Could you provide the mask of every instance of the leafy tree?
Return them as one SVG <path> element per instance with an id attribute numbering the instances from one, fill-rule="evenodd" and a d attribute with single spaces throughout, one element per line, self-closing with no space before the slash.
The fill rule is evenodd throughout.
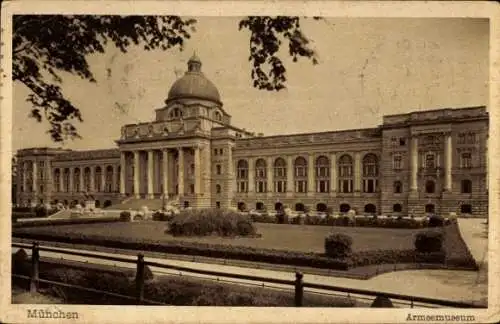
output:
<path id="1" fill-rule="evenodd" d="M 82 112 L 65 97 L 61 88 L 62 79 L 60 75 L 60 71 L 69 72 L 91 82 L 96 82 L 88 64 L 87 55 L 94 53 L 103 53 L 108 43 L 112 43 L 124 53 L 132 46 L 142 46 L 146 50 L 168 50 L 172 48 L 183 49 L 184 44 L 195 30 L 196 20 L 174 16 L 109 16 L 73 15 L 16 15 L 13 19 L 13 80 L 23 84 L 31 91 L 27 99 L 33 106 L 30 116 L 41 122 L 44 116 L 50 125 L 49 132 L 53 141 L 60 142 L 68 138 L 80 137 L 74 124 L 75 121 L 83 122 Z M 249 59 L 252 63 L 251 77 L 256 88 L 271 91 L 279 91 L 285 87 L 286 79 L 286 68 L 277 54 L 285 40 L 288 44 L 288 52 L 295 62 L 300 56 L 310 59 L 313 64 L 317 63 L 315 52 L 310 48 L 308 39 L 301 30 L 299 17 L 261 17 L 245 17 L 239 24 L 239 30 L 246 29 L 250 31 Z"/>

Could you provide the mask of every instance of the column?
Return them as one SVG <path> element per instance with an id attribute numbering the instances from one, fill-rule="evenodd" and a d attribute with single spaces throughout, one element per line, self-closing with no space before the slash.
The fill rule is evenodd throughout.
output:
<path id="1" fill-rule="evenodd" d="M 120 168 L 116 165 L 114 165 L 113 164 L 112 169 L 111 190 L 110 188 L 111 192 L 115 192 L 119 191 L 121 194 L 121 166 L 120 169 L 120 175 L 118 175 L 119 169 Z M 125 192 L 126 191 L 122 192 L 125 193 Z M 121 158 L 120 161 L 121 163 Z"/>
<path id="2" fill-rule="evenodd" d="M 166 200 L 167 198 L 168 200 L 168 174 L 169 168 L 168 170 L 169 160 L 168 149 L 166 149 L 162 151 L 162 174 L 163 194 Z"/>
<path id="3" fill-rule="evenodd" d="M 28 163 L 24 162 L 22 164 L 22 187 L 24 192 L 27 192 L 26 182 L 27 176 L 27 164 Z"/>
<path id="4" fill-rule="evenodd" d="M 83 182 L 84 176 L 84 168 L 82 167 L 78 170 L 80 170 L 79 177 L 80 179 L 78 191 L 81 192 L 85 191 L 84 184 L 84 180 Z"/>
<path id="5" fill-rule="evenodd" d="M 148 166 L 147 167 L 147 194 L 149 199 L 153 199 L 154 197 L 153 183 L 154 165 L 154 151 L 152 150 L 148 150 L 147 153 Z"/>
<path id="6" fill-rule="evenodd" d="M 125 196 L 126 192 L 126 152 L 121 150 L 120 155 L 120 194 Z M 116 167 L 113 171 L 114 178 L 117 172 Z"/>
<path id="7" fill-rule="evenodd" d="M 337 191 L 337 166 L 336 162 L 337 156 L 336 158 L 336 153 L 331 153 L 330 156 L 330 192 L 333 193 Z"/>
<path id="8" fill-rule="evenodd" d="M 287 178 L 287 189 L 286 191 L 290 196 L 293 195 L 295 185 L 294 184 L 294 172 L 293 157 L 292 155 L 288 155 L 287 158 L 287 174 L 286 172 Z"/>
<path id="9" fill-rule="evenodd" d="M 418 167 L 418 138 L 414 135 L 411 139 L 411 188 L 410 186 L 411 191 L 417 191 L 418 187 L 417 183 Z"/>
<path id="10" fill-rule="evenodd" d="M 314 158 L 315 158 L 314 154 L 310 153 L 308 156 L 308 161 L 307 180 L 307 189 L 308 195 L 313 195 L 316 191 L 315 170 L 315 162 Z"/>
<path id="11" fill-rule="evenodd" d="M 100 192 L 104 192 L 105 191 L 106 183 L 106 174 L 107 168 L 106 170 L 106 165 L 103 165 L 101 168 L 101 185 L 99 189 Z"/>
<path id="12" fill-rule="evenodd" d="M 445 166 L 446 170 L 445 171 L 445 190 L 447 191 L 451 191 L 452 189 L 452 141 L 451 134 L 446 134 L 445 137 L 445 158 L 446 156 Z"/>
<path id="13" fill-rule="evenodd" d="M 361 190 L 361 154 L 360 152 L 356 152 L 355 154 L 354 173 L 354 192 L 360 192 Z"/>
<path id="14" fill-rule="evenodd" d="M 178 166 L 179 170 L 178 175 L 178 188 L 179 196 L 183 196 L 184 194 L 184 151 L 182 147 L 181 147 L 179 148 L 178 149 Z"/>
<path id="15" fill-rule="evenodd" d="M 140 162 L 139 160 L 140 156 L 140 152 L 136 150 L 137 151 L 133 151 L 134 157 L 134 172 L 133 176 L 134 180 L 134 190 L 133 190 L 135 198 L 140 198 L 140 190 L 139 186 L 140 182 L 140 168 L 139 170 Z"/>
<path id="16" fill-rule="evenodd" d="M 233 147 L 230 145 L 228 148 L 228 173 L 227 171 L 228 177 L 228 182 L 227 180 L 229 196 L 230 195 L 234 192 L 234 182 L 235 177 L 234 174 L 234 170 L 233 151 L 232 153 Z"/>
<path id="17" fill-rule="evenodd" d="M 71 167 L 69 169 L 69 192 L 74 192 L 74 169 L 75 168 Z"/>
<path id="18" fill-rule="evenodd" d="M 198 145 L 194 147 L 194 151 L 195 179 L 195 195 L 199 195 L 201 192 L 201 168 L 200 149 L 200 145 L 199 147 Z"/>
<path id="19" fill-rule="evenodd" d="M 95 166 L 91 166 L 90 169 L 90 192 L 95 192 Z"/>
<path id="20" fill-rule="evenodd" d="M 33 193 L 36 195 L 38 191 L 37 184 L 37 175 L 38 177 L 37 170 L 37 163 L 34 159 L 32 162 L 32 177 Z"/>
<path id="21" fill-rule="evenodd" d="M 248 167 L 249 165 L 248 172 L 248 192 L 250 193 L 254 193 L 255 191 L 255 160 L 253 157 L 249 157 L 247 161 L 248 161 Z"/>
<path id="22" fill-rule="evenodd" d="M 59 192 L 63 192 L 65 191 L 64 188 L 64 181 L 63 183 L 64 175 L 65 175 L 64 170 L 63 168 L 59 168 Z"/>
<path id="23" fill-rule="evenodd" d="M 273 159 L 272 157 L 268 157 L 266 160 L 267 172 L 266 171 L 267 181 L 267 189 L 268 195 L 271 195 L 272 192 L 274 192 L 273 173 L 273 167 L 274 167 L 273 163 Z M 287 166 L 287 174 L 292 171 L 288 169 L 288 167 Z M 287 183 L 287 188 L 293 184 Z"/>

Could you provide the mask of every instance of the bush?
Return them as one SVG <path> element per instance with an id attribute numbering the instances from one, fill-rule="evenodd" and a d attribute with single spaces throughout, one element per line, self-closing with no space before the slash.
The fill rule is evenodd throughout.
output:
<path id="1" fill-rule="evenodd" d="M 351 247 L 352 245 L 352 238 L 347 235 L 338 233 L 340 234 L 331 234 L 325 238 L 325 254 L 330 257 L 335 258 L 344 258 L 351 255 L 352 251 Z"/>
<path id="2" fill-rule="evenodd" d="M 153 221 L 171 221 L 174 217 L 173 213 L 167 213 L 159 211 L 156 211 L 152 216 Z"/>
<path id="3" fill-rule="evenodd" d="M 171 220 L 167 233 L 177 236 L 196 236 L 217 235 L 225 237 L 230 236 L 246 236 L 255 235 L 256 233 L 252 220 L 247 216 L 234 211 L 219 209 L 201 209 L 197 210 L 185 210 Z"/>
<path id="4" fill-rule="evenodd" d="M 120 221 L 127 222 L 131 221 L 132 217 L 130 212 L 126 211 L 122 211 L 120 214 Z"/>
<path id="5" fill-rule="evenodd" d="M 427 231 L 425 232 L 419 233 L 416 235 L 414 244 L 417 251 L 422 253 L 435 252 L 441 251 L 443 246 L 443 233 L 435 231 Z"/>
<path id="6" fill-rule="evenodd" d="M 444 226 L 444 218 L 440 216 L 436 215 L 434 215 L 430 217 L 428 223 L 428 227 L 440 227 Z"/>
<path id="7" fill-rule="evenodd" d="M 144 220 L 144 216 L 140 214 L 136 215 L 133 217 L 133 219 L 134 221 L 139 220 Z"/>

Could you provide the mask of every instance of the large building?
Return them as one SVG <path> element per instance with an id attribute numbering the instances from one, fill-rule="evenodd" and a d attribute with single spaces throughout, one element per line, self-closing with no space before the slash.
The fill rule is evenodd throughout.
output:
<path id="1" fill-rule="evenodd" d="M 217 88 L 201 71 L 201 62 L 195 55 L 188 61 L 188 71 L 172 85 L 163 108 L 156 109 L 156 121 L 122 126 L 116 149 L 80 151 L 47 148 L 20 149 L 17 154 L 17 202 L 22 205 L 60 202 L 70 205 L 84 200 L 84 193 L 93 195 L 98 206 L 123 205 L 135 201 L 144 205 L 174 199 L 185 207 L 237 207 L 241 209 L 278 209 L 284 206 L 297 210 L 309 209 L 322 211 L 328 209 L 341 213 L 353 209 L 360 213 L 423 215 L 427 213 L 447 214 L 453 212 L 481 217 L 487 217 L 488 201 L 487 163 L 488 115 L 485 107 L 434 110 L 384 116 L 382 125 L 376 128 L 274 136 L 257 135 L 231 125 L 231 117 L 224 108 Z"/>

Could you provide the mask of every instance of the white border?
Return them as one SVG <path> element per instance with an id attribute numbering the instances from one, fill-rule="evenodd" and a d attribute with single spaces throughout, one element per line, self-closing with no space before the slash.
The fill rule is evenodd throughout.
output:
<path id="1" fill-rule="evenodd" d="M 281 15 L 355 17 L 483 17 L 490 18 L 490 93 L 489 185 L 490 196 L 489 201 L 490 226 L 489 239 L 489 290 L 488 294 L 489 306 L 487 310 L 442 309 L 436 310 L 381 309 L 269 308 L 158 307 L 61 305 L 64 311 L 78 311 L 82 317 L 72 322 L 91 323 L 137 323 L 141 322 L 156 323 L 201 322 L 234 323 L 240 322 L 253 323 L 312 323 L 334 322 L 343 323 L 395 323 L 404 322 L 408 314 L 447 314 L 474 315 L 478 324 L 499 321 L 498 256 L 499 231 L 497 215 L 499 211 L 498 196 L 500 183 L 498 175 L 500 164 L 498 152 L 499 124 L 499 77 L 498 44 L 500 7 L 494 2 L 473 1 L 469 2 L 392 2 L 282 1 L 136 1 L 24 1 L 2 2 L 2 23 L 2 77 L 0 123 L 1 176 L 0 215 L 0 284 L 0 321 L 10 323 L 49 323 L 60 322 L 55 320 L 29 319 L 25 316 L 30 305 L 10 305 L 10 240 L 11 164 L 12 86 L 11 77 L 11 27 L 13 14 L 42 13 L 101 14 L 169 14 L 195 16 L 219 16 L 268 15 Z"/>

